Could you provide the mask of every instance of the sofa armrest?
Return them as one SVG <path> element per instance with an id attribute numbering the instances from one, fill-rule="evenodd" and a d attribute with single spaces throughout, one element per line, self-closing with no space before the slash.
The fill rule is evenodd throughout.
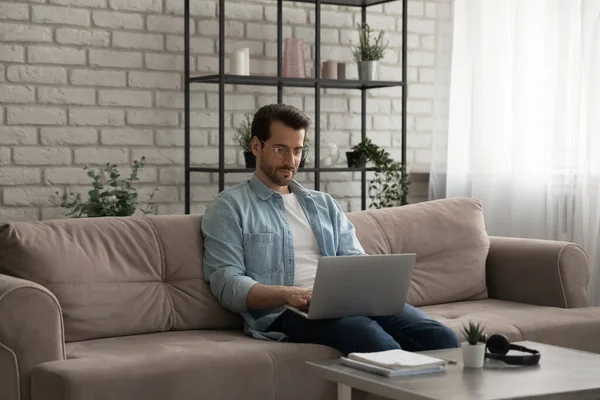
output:
<path id="1" fill-rule="evenodd" d="M 486 278 L 489 297 L 497 299 L 536 305 L 566 308 L 588 307 L 587 287 L 590 280 L 591 269 L 588 257 L 582 248 L 572 243 L 559 241 L 500 237 L 490 237 L 490 249 L 486 264 Z"/>
<path id="2" fill-rule="evenodd" d="M 65 350 L 62 314 L 58 301 L 52 293 L 42 286 L 30 281 L 0 274 L 0 389 L 0 400 L 26 400 L 30 398 L 30 384 L 31 374 L 34 367 L 44 362 L 65 359 Z"/>

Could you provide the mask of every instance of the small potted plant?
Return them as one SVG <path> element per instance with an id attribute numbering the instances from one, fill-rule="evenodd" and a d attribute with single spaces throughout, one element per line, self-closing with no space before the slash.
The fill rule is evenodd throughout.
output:
<path id="1" fill-rule="evenodd" d="M 346 152 L 348 167 L 365 167 L 368 162 L 373 162 L 375 171 L 374 177 L 370 182 L 369 188 L 370 208 L 381 208 L 399 206 L 409 204 L 407 199 L 410 182 L 404 165 L 393 160 L 389 153 L 372 142 L 370 138 L 366 138 L 362 141 L 353 147 L 351 152 Z"/>
<path id="2" fill-rule="evenodd" d="M 463 361 L 464 366 L 470 368 L 482 368 L 484 364 L 485 354 L 485 339 L 486 337 L 484 333 L 483 328 L 480 324 L 469 321 L 468 326 L 463 325 L 462 332 L 466 340 L 466 341 L 461 344 L 462 349 Z"/>
<path id="3" fill-rule="evenodd" d="M 246 168 L 256 168 L 256 160 L 255 156 L 252 152 L 252 145 L 251 147 L 252 136 L 251 129 L 253 114 L 249 112 L 244 114 L 244 119 L 240 125 L 236 130 L 234 138 L 238 143 L 243 150 L 244 154 Z"/>
<path id="4" fill-rule="evenodd" d="M 373 156 L 379 151 L 379 147 L 373 143 L 370 138 L 366 138 L 358 144 L 352 147 L 352 151 L 346 152 L 347 164 L 349 168 L 356 167 L 365 167 L 367 162 L 372 161 Z"/>
<path id="5" fill-rule="evenodd" d="M 384 57 L 388 42 L 384 43 L 383 38 L 384 32 L 380 30 L 376 37 L 375 33 L 367 23 L 358 25 L 359 37 L 359 44 L 353 51 L 353 56 L 357 63 L 359 79 L 367 81 L 374 80 L 376 79 L 379 61 Z"/>

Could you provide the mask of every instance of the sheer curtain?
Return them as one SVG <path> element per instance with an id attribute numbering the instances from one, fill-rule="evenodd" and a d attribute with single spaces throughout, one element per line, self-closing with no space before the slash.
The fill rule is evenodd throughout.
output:
<path id="1" fill-rule="evenodd" d="M 593 266 L 590 301 L 600 306 L 600 0 L 455 0 L 449 21 L 438 21 L 438 68 L 436 76 L 435 126 L 430 185 L 430 198 L 464 196 L 477 197 L 483 201 L 487 229 L 490 235 L 566 240 L 577 243 L 585 249 Z"/>

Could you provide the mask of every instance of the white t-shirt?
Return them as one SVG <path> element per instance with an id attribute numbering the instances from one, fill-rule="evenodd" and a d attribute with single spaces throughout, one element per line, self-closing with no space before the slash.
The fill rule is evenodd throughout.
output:
<path id="1" fill-rule="evenodd" d="M 295 264 L 295 286 L 308 289 L 312 289 L 320 254 L 317 241 L 304 212 L 295 195 L 291 193 L 283 195 L 285 210 L 288 220 L 291 226 L 294 246 Z"/>

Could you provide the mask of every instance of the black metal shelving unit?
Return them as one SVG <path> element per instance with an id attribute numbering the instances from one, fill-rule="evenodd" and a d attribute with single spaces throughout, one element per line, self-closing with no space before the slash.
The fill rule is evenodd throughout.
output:
<path id="1" fill-rule="evenodd" d="M 277 103 L 283 103 L 283 87 L 302 87 L 315 88 L 315 118 L 313 127 L 314 135 L 314 168 L 300 168 L 299 172 L 314 172 L 314 189 L 320 190 L 320 172 L 361 172 L 361 204 L 363 211 L 366 207 L 366 175 L 370 168 L 320 167 L 320 103 L 321 89 L 352 89 L 361 91 L 361 138 L 366 139 L 366 116 L 367 90 L 379 88 L 402 87 L 401 136 L 401 162 L 405 163 L 406 158 L 407 48 L 407 0 L 294 0 L 298 2 L 314 4 L 315 8 L 315 41 L 314 78 L 292 78 L 282 77 L 282 17 L 284 0 L 274 0 L 277 4 L 277 76 L 246 76 L 225 74 L 225 14 L 226 0 L 219 0 L 219 74 L 192 77 L 190 69 L 190 0 L 184 0 L 184 132 L 185 204 L 185 214 L 189 214 L 191 206 L 190 177 L 191 172 L 219 173 L 219 191 L 224 190 L 226 173 L 244 173 L 253 172 L 253 169 L 239 168 L 225 168 L 224 162 L 225 148 L 224 144 L 225 124 L 225 84 L 277 87 Z M 320 51 L 321 5 L 333 5 L 357 7 L 361 9 L 361 22 L 367 23 L 367 7 L 395 1 L 402 1 L 402 81 L 373 81 L 324 79 L 320 77 L 321 55 Z M 219 158 L 218 167 L 190 167 L 190 86 L 195 83 L 219 84 Z"/>

